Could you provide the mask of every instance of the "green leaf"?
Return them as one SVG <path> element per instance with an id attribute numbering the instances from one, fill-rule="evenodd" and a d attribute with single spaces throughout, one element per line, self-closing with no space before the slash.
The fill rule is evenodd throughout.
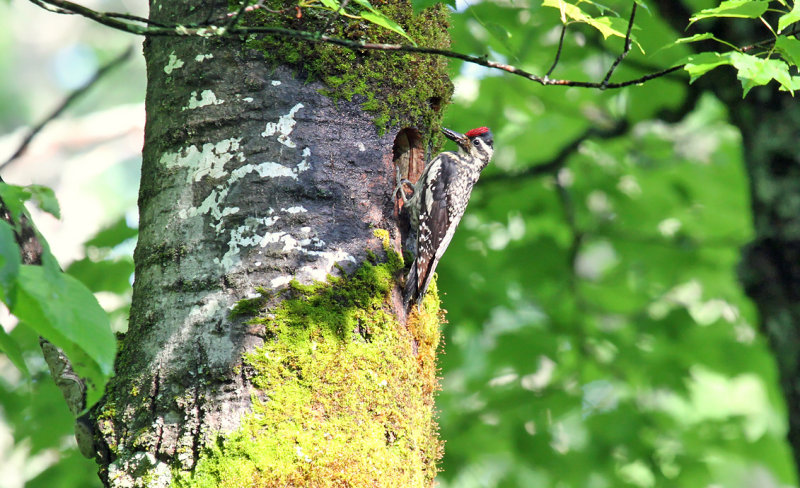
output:
<path id="1" fill-rule="evenodd" d="M 321 0 L 321 3 L 327 8 L 331 10 L 336 11 L 340 6 L 339 2 L 335 0 Z"/>
<path id="2" fill-rule="evenodd" d="M 693 15 L 690 19 L 690 25 L 696 21 L 708 18 L 721 17 L 752 18 L 758 18 L 766 12 L 769 6 L 769 1 L 763 0 L 728 0 L 721 3 L 718 7 L 710 9 L 705 9 Z"/>
<path id="3" fill-rule="evenodd" d="M 699 34 L 696 34 L 692 36 L 678 39 L 673 44 L 680 44 L 696 42 L 704 40 L 712 39 L 716 40 L 716 38 L 713 34 L 709 33 L 703 33 Z"/>
<path id="4" fill-rule="evenodd" d="M 58 202 L 52 189 L 42 185 L 30 185 L 26 187 L 30 192 L 32 199 L 40 209 L 50 214 L 59 219 L 60 219 L 60 208 Z"/>
<path id="5" fill-rule="evenodd" d="M 397 33 L 409 40 L 412 44 L 416 46 L 416 44 L 412 38 L 408 36 L 402 27 L 394 21 L 378 10 L 367 0 L 354 0 L 354 2 L 368 9 L 368 11 L 363 11 L 359 14 L 363 19 Z"/>
<path id="6" fill-rule="evenodd" d="M 30 192 L 23 187 L 0 182 L 0 196 L 14 219 L 15 223 L 18 223 L 20 218 L 24 211 L 24 202 L 30 198 Z"/>
<path id="7" fill-rule="evenodd" d="M 792 76 L 791 79 L 790 85 L 787 87 L 781 86 L 780 90 L 783 91 L 789 91 L 793 93 L 794 91 L 799 90 L 800 90 L 800 76 Z"/>
<path id="8" fill-rule="evenodd" d="M 131 287 L 129 280 L 134 270 L 134 266 L 131 258 L 115 260 L 93 261 L 87 257 L 81 260 L 75 261 L 67 268 L 66 273 L 76 278 L 89 288 L 92 292 L 107 291 L 119 294 L 126 293 Z"/>
<path id="9" fill-rule="evenodd" d="M 20 250 L 16 241 L 13 229 L 6 221 L 0 221 L 0 300 L 6 303 L 9 307 L 13 307 L 14 289 L 21 264 L 21 259 Z"/>
<path id="10" fill-rule="evenodd" d="M 778 25 L 778 33 L 782 32 L 786 27 L 800 20 L 800 4 L 796 0 L 792 9 L 789 13 L 783 15 L 779 18 Z"/>
<path id="11" fill-rule="evenodd" d="M 484 26 L 491 36 L 499 42 L 508 53 L 513 53 L 514 49 L 509 42 L 512 36 L 510 32 L 501 24 L 496 22 L 486 22 Z"/>
<path id="12" fill-rule="evenodd" d="M 397 33 L 409 40 L 412 44 L 416 46 L 416 44 L 412 38 L 408 36 L 402 27 L 394 21 L 390 19 L 380 12 L 362 11 L 360 15 L 362 18 L 375 24 Z"/>
<path id="13" fill-rule="evenodd" d="M 800 41 L 794 38 L 778 37 L 775 46 L 785 60 L 796 66 L 800 66 Z"/>
<path id="14" fill-rule="evenodd" d="M 456 8 L 456 4 L 455 0 L 446 0 L 442 1 L 434 0 L 412 0 L 412 5 L 414 13 L 418 13 L 420 11 L 439 3 L 443 3 L 455 9 Z"/>
<path id="15" fill-rule="evenodd" d="M 9 336 L 5 331 L 1 325 L 0 328 L 0 351 L 4 352 L 12 363 L 30 379 L 30 373 L 24 360 L 21 349 L 14 339 Z"/>
<path id="16" fill-rule="evenodd" d="M 135 236 L 139 233 L 137 229 L 129 227 L 124 217 L 122 217 L 112 224 L 100 230 L 89 240 L 84 245 L 85 247 L 112 248 Z"/>
<path id="17" fill-rule="evenodd" d="M 20 270 L 17 289 L 16 302 L 12 312 L 20 321 L 63 350 L 69 358 L 76 373 L 87 381 L 87 408 L 100 398 L 105 384 L 113 371 L 116 343 L 107 315 L 90 291 L 76 279 L 63 273 L 56 279 L 41 266 L 23 265 Z"/>
<path id="18" fill-rule="evenodd" d="M 746 54 L 734 52 L 730 56 L 733 65 L 738 71 L 737 77 L 741 81 L 743 88 L 743 98 L 753 87 L 765 85 L 774 79 L 779 82 L 781 86 L 793 92 L 791 75 L 789 73 L 789 67 L 784 61 L 773 59 L 765 59 Z"/>
<path id="19" fill-rule="evenodd" d="M 730 65 L 731 61 L 728 53 L 722 54 L 714 52 L 704 52 L 688 56 L 685 61 L 684 68 L 690 75 L 690 84 L 698 78 L 709 71 L 717 67 L 724 65 Z"/>
<path id="20" fill-rule="evenodd" d="M 0 196 L 9 208 L 15 221 L 18 221 L 24 209 L 24 202 L 31 200 L 42 210 L 51 214 L 57 218 L 60 218 L 60 211 L 58 203 L 53 190 L 47 187 L 40 185 L 18 186 L 5 183 L 0 183 Z"/>

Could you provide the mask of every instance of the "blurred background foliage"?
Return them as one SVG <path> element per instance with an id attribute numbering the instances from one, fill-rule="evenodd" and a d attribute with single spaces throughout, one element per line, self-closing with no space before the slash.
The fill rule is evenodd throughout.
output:
<path id="1" fill-rule="evenodd" d="M 710 93 L 693 93 L 683 72 L 620 90 L 544 87 L 514 76 L 450 60 L 455 93 L 444 124 L 460 131 L 486 124 L 495 132 L 496 158 L 473 193 L 472 203 L 439 269 L 439 285 L 448 314 L 441 360 L 442 388 L 438 398 L 442 438 L 447 441 L 439 482 L 443 488 L 502 487 L 796 487 L 795 469 L 785 437 L 786 418 L 773 358 L 757 328 L 757 317 L 735 278 L 741 248 L 753 234 L 739 130 L 729 122 L 726 107 Z M 125 328 L 136 230 L 136 197 L 143 123 L 144 68 L 141 56 L 135 56 L 44 131 L 24 157 L 2 171 L 6 181 L 16 184 L 39 183 L 55 188 L 62 207 L 62 221 L 39 213 L 33 216 L 64 267 L 96 293 L 119 331 Z M 81 19 L 46 13 L 24 1 L 0 3 L 0 129 L 0 155 L 11 154 L 25 131 L 104 62 L 139 40 Z M 43 363 L 36 338 L 3 317 L 2 324 L 22 347 L 33 381 L 27 380 L 0 355 L 0 487 L 99 487 L 93 463 L 79 456 L 72 440 L 72 420 Z M 555 58 L 561 27 L 559 12 L 538 0 L 458 2 L 452 20 L 453 49 L 505 61 L 537 74 L 547 73 Z M 685 45 L 664 48 L 685 33 L 674 32 L 652 7 L 639 9 L 635 33 L 638 43 L 611 81 L 625 80 L 671 66 L 690 52 Z M 600 81 L 622 48 L 622 38 L 606 39 L 587 25 L 571 24 L 553 78 Z M 146 14 L 140 3 L 97 0 L 85 4 L 104 10 Z M 603 3 L 626 20 L 631 2 L 610 0 Z M 716 5 L 713 1 L 684 2 L 694 11 Z"/>

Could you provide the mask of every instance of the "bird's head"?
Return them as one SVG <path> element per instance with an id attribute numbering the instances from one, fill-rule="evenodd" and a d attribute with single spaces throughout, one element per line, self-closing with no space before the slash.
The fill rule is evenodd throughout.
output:
<path id="1" fill-rule="evenodd" d="M 468 131 L 465 135 L 442 127 L 442 132 L 450 139 L 458 144 L 460 152 L 467 154 L 476 158 L 482 162 L 484 167 L 491 160 L 493 153 L 493 136 L 489 128 L 485 127 L 479 127 Z"/>

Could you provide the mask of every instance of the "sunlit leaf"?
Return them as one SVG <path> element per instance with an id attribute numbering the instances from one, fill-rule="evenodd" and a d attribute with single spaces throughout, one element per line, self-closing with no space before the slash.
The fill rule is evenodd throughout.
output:
<path id="1" fill-rule="evenodd" d="M 708 18 L 721 17 L 752 18 L 758 18 L 766 12 L 769 6 L 769 1 L 765 0 L 728 0 L 723 2 L 717 7 L 703 10 L 693 15 L 690 19 L 690 25 L 696 21 Z"/>
<path id="2" fill-rule="evenodd" d="M 684 68 L 690 75 L 690 82 L 694 82 L 699 77 L 711 70 L 720 66 L 731 64 L 730 54 L 722 54 L 714 52 L 704 52 L 686 57 Z"/>
<path id="3" fill-rule="evenodd" d="M 795 2 L 790 12 L 783 15 L 779 18 L 778 25 L 778 33 L 782 32 L 785 28 L 794 23 L 800 20 L 800 3 Z"/>
<path id="4" fill-rule="evenodd" d="M 733 52 L 730 57 L 732 64 L 738 71 L 738 77 L 742 84 L 744 97 L 753 87 L 765 85 L 773 80 L 779 81 L 780 85 L 789 90 L 793 90 L 791 77 L 788 66 L 785 62 L 775 59 L 765 59 L 750 55 Z"/>
<path id="5" fill-rule="evenodd" d="M 794 38 L 780 37 L 776 40 L 775 48 L 782 54 L 784 59 L 796 66 L 800 66 L 800 40 Z"/>

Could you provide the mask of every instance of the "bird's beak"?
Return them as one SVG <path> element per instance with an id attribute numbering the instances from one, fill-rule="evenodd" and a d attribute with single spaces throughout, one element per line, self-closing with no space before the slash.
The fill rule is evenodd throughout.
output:
<path id="1" fill-rule="evenodd" d="M 456 132 L 446 128 L 441 128 L 442 133 L 448 138 L 457 143 L 463 150 L 468 152 L 470 143 L 468 138 L 463 134 Z"/>

